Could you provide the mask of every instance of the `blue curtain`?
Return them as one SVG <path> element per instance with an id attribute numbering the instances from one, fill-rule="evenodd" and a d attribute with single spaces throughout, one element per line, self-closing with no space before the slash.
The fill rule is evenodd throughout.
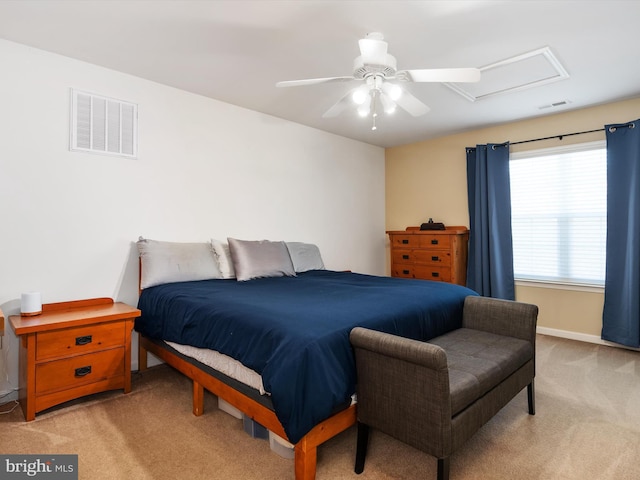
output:
<path id="1" fill-rule="evenodd" d="M 509 144 L 496 144 L 478 145 L 474 148 L 467 148 L 467 176 L 470 225 L 469 252 L 467 275 L 467 286 L 483 296 L 513 300 L 515 299 L 511 221 L 511 209 L 509 163 Z"/>
<path id="2" fill-rule="evenodd" d="M 633 347 L 640 347 L 640 119 L 630 123 L 605 126 L 607 142 L 607 236 L 606 259 L 605 297 L 604 305 L 602 339 Z"/>

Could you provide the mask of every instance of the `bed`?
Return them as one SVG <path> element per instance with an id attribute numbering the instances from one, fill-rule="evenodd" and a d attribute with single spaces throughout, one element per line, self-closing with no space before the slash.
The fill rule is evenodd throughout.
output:
<path id="1" fill-rule="evenodd" d="M 315 478 L 317 446 L 350 427 L 356 422 L 355 404 L 352 400 L 356 382 L 354 356 L 348 339 L 351 329 L 360 326 L 419 340 L 426 340 L 460 327 L 464 298 L 475 293 L 463 287 L 446 283 L 375 276 L 326 270 L 320 260 L 295 265 L 294 249 L 284 250 L 292 264 L 283 268 L 279 261 L 286 261 L 285 255 L 273 265 L 265 267 L 253 254 L 254 244 L 236 244 L 229 238 L 231 259 L 235 268 L 233 276 L 225 275 L 222 259 L 216 258 L 216 266 L 223 272 L 210 278 L 200 274 L 185 280 L 182 275 L 194 261 L 181 262 L 178 275 L 170 276 L 169 282 L 147 282 L 141 290 L 138 306 L 142 313 L 134 326 L 140 335 L 139 368 L 145 370 L 147 352 L 151 352 L 193 380 L 193 411 L 197 416 L 203 413 L 204 388 L 223 399 L 272 432 L 295 445 L 295 480 L 310 480 Z M 210 366 L 174 348 L 181 345 L 214 351 L 233 359 L 260 377 L 264 388 L 258 388 Z M 145 267 L 145 255 L 141 249 L 142 272 Z M 247 262 L 261 267 L 247 269 Z"/>

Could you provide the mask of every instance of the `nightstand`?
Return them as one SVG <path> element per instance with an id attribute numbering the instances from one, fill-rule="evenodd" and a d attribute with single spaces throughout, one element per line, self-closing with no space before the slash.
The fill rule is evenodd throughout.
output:
<path id="1" fill-rule="evenodd" d="M 96 298 L 85 300 L 47 304 L 43 304 L 43 313 L 37 316 L 27 317 L 15 315 L 9 317 L 10 324 L 21 340 L 19 360 L 20 380 L 20 402 L 26 421 L 34 420 L 36 413 L 61 403 L 87 395 L 114 389 L 123 389 L 125 394 L 131 391 L 131 335 L 134 319 L 142 313 L 137 309 L 122 303 L 115 303 L 109 298 Z"/>

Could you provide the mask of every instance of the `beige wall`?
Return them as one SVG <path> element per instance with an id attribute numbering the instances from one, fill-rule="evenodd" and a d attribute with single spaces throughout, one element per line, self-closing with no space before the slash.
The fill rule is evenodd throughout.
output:
<path id="1" fill-rule="evenodd" d="M 448 225 L 469 225 L 467 201 L 465 147 L 486 143 L 516 142 L 536 138 L 602 128 L 605 124 L 626 122 L 640 117 L 640 98 L 491 127 L 398 147 L 386 149 L 386 229 L 391 230 L 400 230 L 412 225 L 418 225 L 431 217 Z M 600 337 L 603 295 L 601 291 L 585 291 L 518 286 L 516 290 L 516 300 L 534 303 L 540 307 L 539 327 L 564 331 L 577 336 L 589 336 Z M 588 134 L 511 146 L 511 152 L 516 152 L 604 139 L 604 132 Z"/>

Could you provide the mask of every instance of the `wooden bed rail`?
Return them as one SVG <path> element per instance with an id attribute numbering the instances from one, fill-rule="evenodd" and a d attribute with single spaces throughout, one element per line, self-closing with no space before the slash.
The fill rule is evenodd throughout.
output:
<path id="1" fill-rule="evenodd" d="M 152 353 L 189 378 L 193 381 L 193 414 L 200 417 L 204 412 L 204 388 L 237 408 L 246 415 L 277 435 L 286 439 L 287 437 L 281 424 L 277 418 L 275 412 L 200 369 L 196 366 L 140 335 L 139 340 L 139 371 L 144 371 L 147 367 L 147 352 Z M 316 475 L 317 453 L 317 447 L 326 441 L 349 428 L 356 423 L 356 407 L 354 403 L 351 406 L 335 414 L 317 425 L 302 438 L 294 447 L 295 480 L 314 480 Z"/>

